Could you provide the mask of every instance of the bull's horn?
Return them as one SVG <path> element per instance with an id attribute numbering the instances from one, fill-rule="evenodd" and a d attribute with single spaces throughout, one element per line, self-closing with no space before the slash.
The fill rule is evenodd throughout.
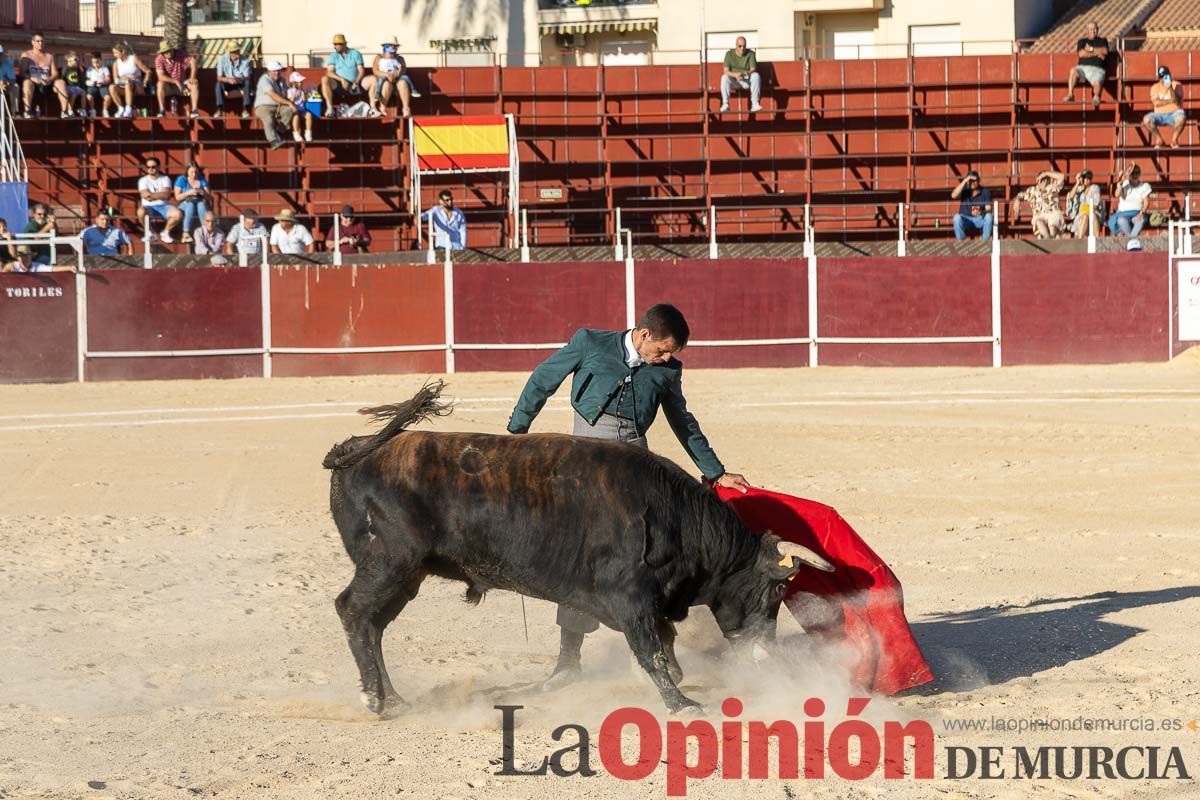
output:
<path id="1" fill-rule="evenodd" d="M 791 542 L 780 541 L 777 546 L 778 550 L 782 557 L 779 565 L 785 568 L 790 568 L 790 558 L 795 557 L 805 564 L 827 572 L 832 572 L 836 569 L 832 564 L 808 548 Z"/>

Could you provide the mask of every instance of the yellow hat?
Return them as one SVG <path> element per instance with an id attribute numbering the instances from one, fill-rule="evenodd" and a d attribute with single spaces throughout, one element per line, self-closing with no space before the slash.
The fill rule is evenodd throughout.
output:
<path id="1" fill-rule="evenodd" d="M 335 34 L 332 40 L 332 44 L 346 44 L 347 41 L 344 35 L 339 33 L 340 34 Z"/>
<path id="2" fill-rule="evenodd" d="M 280 222 L 284 221 L 295 222 L 295 217 L 294 212 L 290 209 L 282 209 L 274 218 L 275 220 Z"/>
<path id="3" fill-rule="evenodd" d="M 174 49 L 165 39 L 160 44 L 158 50 L 159 54 L 170 52 Z"/>

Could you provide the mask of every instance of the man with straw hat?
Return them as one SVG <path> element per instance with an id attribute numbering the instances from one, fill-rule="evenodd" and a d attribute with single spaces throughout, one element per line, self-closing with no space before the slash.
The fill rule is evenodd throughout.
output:
<path id="1" fill-rule="evenodd" d="M 273 227 L 270 234 L 270 244 L 271 252 L 277 254 L 296 255 L 314 252 L 314 239 L 307 229 L 301 224 L 297 223 L 294 213 L 291 209 L 283 209 L 275 217 L 276 223 Z"/>

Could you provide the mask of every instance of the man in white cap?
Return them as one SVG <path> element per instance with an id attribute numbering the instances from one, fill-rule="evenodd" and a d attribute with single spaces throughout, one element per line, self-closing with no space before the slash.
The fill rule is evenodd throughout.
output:
<path id="1" fill-rule="evenodd" d="M 287 98 L 286 89 L 281 79 L 283 64 L 275 59 L 267 64 L 266 71 L 259 79 L 256 90 L 254 111 L 256 116 L 263 124 L 265 135 L 272 150 L 284 146 L 284 141 L 280 134 L 280 129 L 287 131 L 291 125 L 294 114 L 294 108 Z"/>

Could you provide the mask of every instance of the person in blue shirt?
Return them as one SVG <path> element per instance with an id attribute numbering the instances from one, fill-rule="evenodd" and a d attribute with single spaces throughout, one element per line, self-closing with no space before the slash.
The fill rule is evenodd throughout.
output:
<path id="1" fill-rule="evenodd" d="M 185 173 L 177 178 L 174 184 L 173 191 L 177 206 L 183 213 L 183 231 L 182 242 L 190 244 L 193 240 L 191 233 L 200 223 L 209 209 L 211 200 L 209 185 L 203 174 L 202 168 L 197 163 L 189 163 L 185 169 Z"/>
<path id="2" fill-rule="evenodd" d="M 19 91 L 19 84 L 16 77 L 14 63 L 1 45 L 0 48 L 0 93 L 7 101 L 10 115 L 15 115 L 18 109 Z"/>
<path id="3" fill-rule="evenodd" d="M 124 255 L 130 254 L 132 250 L 132 243 L 124 231 L 120 228 L 111 225 L 110 213 L 108 209 L 102 209 L 94 216 L 94 224 L 84 229 L 81 234 L 85 255 L 97 255 L 101 256 Z"/>
<path id="4" fill-rule="evenodd" d="M 465 216 L 461 210 L 454 207 L 453 198 L 449 190 L 442 190 L 439 195 L 440 207 L 429 209 L 421 213 L 421 221 L 426 224 L 433 218 L 434 248 L 459 250 L 467 248 L 467 230 Z"/>
<path id="5" fill-rule="evenodd" d="M 992 206 L 992 197 L 988 189 L 981 186 L 979 173 L 971 169 L 965 178 L 956 186 L 951 195 L 952 199 L 960 200 L 960 209 L 953 219 L 954 234 L 958 240 L 965 240 L 969 227 L 979 231 L 983 240 L 989 240 L 992 234 L 993 221 Z"/>
<path id="6" fill-rule="evenodd" d="M 224 105 L 227 95 L 236 91 L 241 91 L 242 108 L 241 118 L 249 118 L 252 105 L 252 68 L 249 60 L 243 56 L 237 43 L 231 43 L 227 51 L 218 61 L 216 72 L 217 81 L 215 86 L 216 98 L 216 111 L 218 115 L 224 113 Z"/>
<path id="7" fill-rule="evenodd" d="M 321 90 L 325 104 L 325 117 L 335 117 L 335 105 L 348 97 L 357 97 L 363 95 L 362 83 L 366 74 L 363 57 L 359 51 L 348 47 L 346 38 L 341 34 L 336 34 L 333 38 L 334 52 L 330 54 L 326 62 L 326 72 L 321 81 Z"/>

